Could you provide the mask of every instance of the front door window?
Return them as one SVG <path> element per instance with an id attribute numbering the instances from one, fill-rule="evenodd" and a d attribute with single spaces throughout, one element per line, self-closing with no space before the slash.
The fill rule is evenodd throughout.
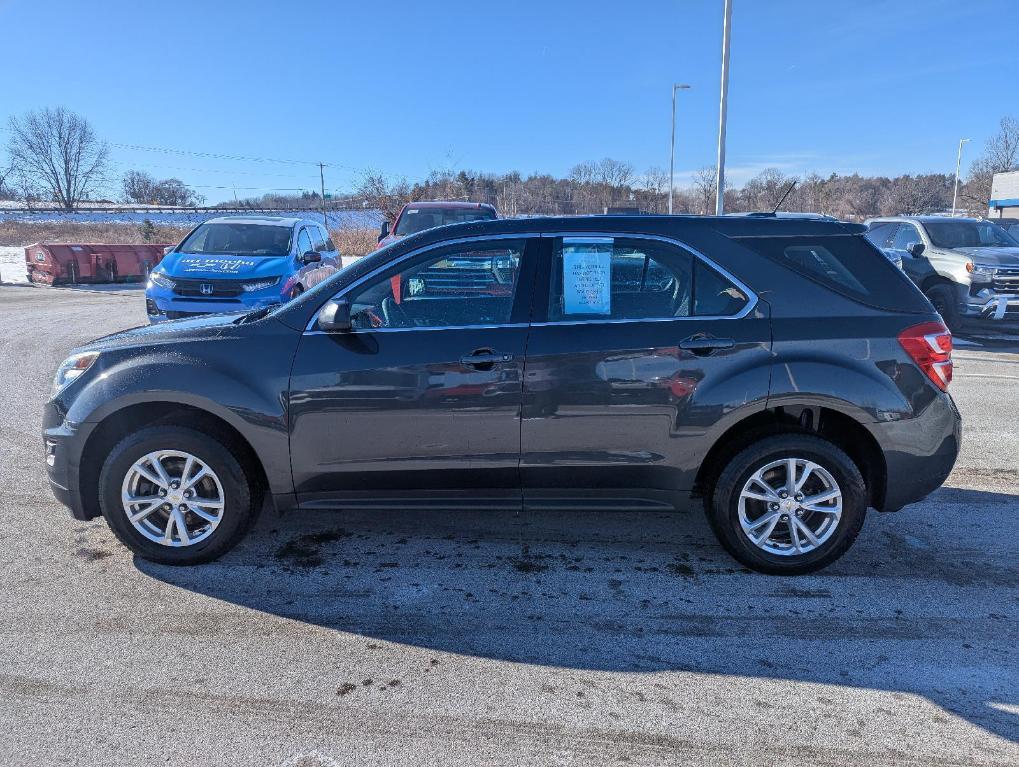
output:
<path id="1" fill-rule="evenodd" d="M 380 278 L 357 290 L 350 297 L 353 327 L 360 330 L 466 327 L 508 324 L 511 320 L 523 253 L 524 241 L 500 241 L 495 243 L 467 244 L 432 252 L 397 272 Z"/>

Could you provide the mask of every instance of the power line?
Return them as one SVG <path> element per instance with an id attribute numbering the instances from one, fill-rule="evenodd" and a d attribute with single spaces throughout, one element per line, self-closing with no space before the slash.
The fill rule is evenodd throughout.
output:
<path id="1" fill-rule="evenodd" d="M 120 161 L 111 161 L 111 164 L 123 168 L 134 170 L 142 170 L 155 169 L 184 171 L 198 173 L 209 173 L 256 176 L 270 178 L 283 178 L 296 179 L 311 178 L 315 175 L 312 171 L 307 174 L 287 174 L 267 173 L 259 171 L 246 171 L 210 168 L 198 168 L 145 163 L 142 167 L 135 163 Z"/>
<path id="2" fill-rule="evenodd" d="M 110 147 L 132 151 L 142 151 L 231 161 L 248 162 L 261 162 L 294 165 L 303 165 L 318 166 L 321 162 L 295 159 L 236 155 L 214 152 L 201 151 L 112 142 L 104 142 Z M 356 171 L 365 171 L 369 168 L 352 166 L 328 161 L 325 165 Z M 9 128 L 0 126 L 0 130 L 8 133 L 12 132 Z"/>

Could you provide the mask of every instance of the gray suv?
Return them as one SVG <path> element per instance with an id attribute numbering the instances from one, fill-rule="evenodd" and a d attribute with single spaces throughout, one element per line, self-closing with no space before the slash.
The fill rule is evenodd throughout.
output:
<path id="1" fill-rule="evenodd" d="M 948 477 L 958 453 L 962 422 L 950 396 L 952 337 L 929 303 L 864 237 L 864 226 L 828 220 L 624 215 L 475 221 L 430 229 L 402 238 L 336 273 L 292 301 L 248 312 L 185 319 L 108 336 L 75 350 L 58 369 L 43 420 L 46 465 L 53 491 L 81 521 L 103 515 L 118 538 L 144 559 L 178 565 L 208 561 L 226 552 L 246 532 L 267 495 L 279 511 L 289 510 L 488 509 L 495 511 L 635 510 L 651 513 L 701 506 L 723 545 L 742 563 L 761 572 L 792 574 L 817 570 L 842 556 L 861 530 L 868 507 L 891 512 L 928 495 Z"/>
<path id="2" fill-rule="evenodd" d="M 901 258 L 904 271 L 925 294 L 953 332 L 968 326 L 990 327 L 990 323 L 1019 322 L 1019 240 L 992 221 L 970 218 L 951 218 L 940 216 L 898 216 L 869 219 L 866 237 L 893 258 Z"/>

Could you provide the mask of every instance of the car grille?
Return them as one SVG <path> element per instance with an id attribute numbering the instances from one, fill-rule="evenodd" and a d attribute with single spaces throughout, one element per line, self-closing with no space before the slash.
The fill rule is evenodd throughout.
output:
<path id="1" fill-rule="evenodd" d="M 1014 293 L 1019 293 L 1019 267 L 1011 267 L 1003 268 L 999 267 L 996 272 L 993 282 L 994 289 L 999 292 Z"/>
<path id="2" fill-rule="evenodd" d="M 243 285 L 253 283 L 265 283 L 267 278 L 247 280 L 233 279 L 189 279 L 171 278 L 175 281 L 174 293 L 180 296 L 202 298 L 233 298 L 239 296 L 244 292 Z M 202 286 L 210 286 L 203 293 Z"/>

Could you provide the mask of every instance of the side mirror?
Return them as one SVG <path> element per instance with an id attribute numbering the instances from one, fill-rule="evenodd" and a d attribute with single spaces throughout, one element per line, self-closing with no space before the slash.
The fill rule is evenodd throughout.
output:
<path id="1" fill-rule="evenodd" d="M 915 258 L 921 256 L 925 249 L 924 243 L 920 242 L 915 242 L 908 244 L 906 249 L 909 254 Z"/>
<path id="2" fill-rule="evenodd" d="M 390 231 L 390 223 L 388 220 L 384 220 L 380 226 L 380 232 L 377 241 L 379 242 L 389 235 Z"/>
<path id="3" fill-rule="evenodd" d="M 320 329 L 326 332 L 348 332 L 352 329 L 351 318 L 351 308 L 349 303 L 345 301 L 330 300 L 319 312 L 317 325 Z"/>
<path id="4" fill-rule="evenodd" d="M 301 260 L 305 265 L 316 263 L 321 261 L 321 254 L 315 251 L 307 251 L 302 255 Z"/>

